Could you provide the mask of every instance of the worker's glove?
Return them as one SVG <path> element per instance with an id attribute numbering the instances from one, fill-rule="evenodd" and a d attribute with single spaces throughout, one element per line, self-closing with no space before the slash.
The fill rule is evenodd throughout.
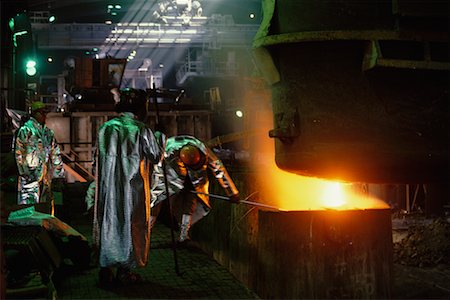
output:
<path id="1" fill-rule="evenodd" d="M 231 196 L 230 195 L 229 200 L 230 202 L 235 204 L 239 204 L 240 203 L 240 199 L 239 194 L 235 194 Z"/>

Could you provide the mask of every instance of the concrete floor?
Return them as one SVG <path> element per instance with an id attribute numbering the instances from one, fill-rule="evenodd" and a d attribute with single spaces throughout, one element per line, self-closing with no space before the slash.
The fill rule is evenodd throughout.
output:
<path id="1" fill-rule="evenodd" d="M 58 299 L 115 299 L 119 298 L 160 299 L 253 299 L 258 299 L 258 296 L 244 286 L 224 268 L 206 254 L 196 248 L 177 248 L 177 255 L 180 275 L 176 275 L 174 257 L 170 242 L 171 240 L 170 229 L 161 224 L 157 224 L 154 229 L 152 235 L 149 263 L 146 268 L 136 270 L 144 279 L 143 283 L 127 286 L 119 286 L 106 290 L 98 287 L 98 267 L 94 266 L 85 270 L 78 270 L 67 265 L 59 271 L 55 280 Z M 90 239 L 90 226 L 85 224 L 73 225 Z"/>

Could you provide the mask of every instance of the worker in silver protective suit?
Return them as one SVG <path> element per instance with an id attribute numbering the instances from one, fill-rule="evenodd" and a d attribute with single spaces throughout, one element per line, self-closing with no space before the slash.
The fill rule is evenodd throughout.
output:
<path id="1" fill-rule="evenodd" d="M 182 135 L 168 138 L 165 144 L 165 156 L 166 171 L 172 211 L 180 226 L 180 233 L 178 241 L 182 243 L 189 240 L 189 230 L 192 225 L 208 214 L 211 209 L 208 193 L 209 191 L 209 183 L 207 171 L 209 169 L 213 174 L 230 199 L 231 203 L 239 203 L 239 193 L 221 160 L 202 142 L 193 136 L 185 135 Z M 160 162 L 155 168 L 152 185 L 152 227 L 155 222 L 161 206 L 161 202 L 167 199 L 164 178 L 163 166 Z"/>
<path id="2" fill-rule="evenodd" d="M 31 116 L 16 132 L 14 144 L 15 157 L 18 169 L 18 204 L 28 204 L 47 203 L 48 205 L 44 212 L 54 214 L 54 207 L 52 189 L 52 179 L 57 178 L 64 180 L 64 169 L 60 149 L 55 139 L 53 131 L 45 125 L 47 111 L 44 103 L 37 101 L 31 104 Z"/>
<path id="3" fill-rule="evenodd" d="M 98 253 L 98 259 L 100 267 L 99 278 L 100 286 L 107 288 L 116 282 L 127 284 L 141 281 L 140 276 L 130 270 L 137 267 L 143 267 L 147 264 L 150 241 L 150 184 L 153 167 L 161 158 L 162 152 L 152 131 L 142 122 L 147 115 L 145 90 L 127 90 L 121 92 L 121 98 L 116 108 L 121 115 L 105 123 L 99 128 L 96 154 L 96 196 L 94 208 L 93 241 Z M 113 267 L 118 269 L 114 278 Z"/>

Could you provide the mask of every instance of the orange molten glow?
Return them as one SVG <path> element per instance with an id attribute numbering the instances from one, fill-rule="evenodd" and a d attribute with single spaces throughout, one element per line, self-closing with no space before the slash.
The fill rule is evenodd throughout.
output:
<path id="1" fill-rule="evenodd" d="M 254 167 L 258 175 L 260 201 L 277 207 L 282 210 L 324 210 L 328 209 L 339 210 L 368 209 L 385 209 L 389 207 L 385 202 L 370 196 L 367 192 L 363 190 L 364 185 L 325 180 L 317 178 L 301 176 L 297 174 L 287 172 L 282 170 L 277 167 L 275 161 L 274 140 L 270 138 L 266 135 L 256 137 L 254 145 L 256 150 L 253 158 Z M 256 115 L 253 124 L 258 124 L 259 129 L 265 129 L 268 131 L 273 128 L 271 111 L 264 109 L 264 105 L 259 104 L 255 111 Z"/>
<path id="2" fill-rule="evenodd" d="M 309 177 L 302 176 L 284 171 L 278 168 L 275 163 L 272 156 L 272 162 L 265 166 L 265 174 L 259 178 L 267 183 L 262 185 L 264 198 L 270 199 L 272 204 L 278 207 L 282 210 L 321 210 L 328 209 L 339 210 L 362 209 L 375 209 L 388 208 L 388 205 L 384 202 L 357 191 L 357 186 L 351 184 L 325 180 Z"/>

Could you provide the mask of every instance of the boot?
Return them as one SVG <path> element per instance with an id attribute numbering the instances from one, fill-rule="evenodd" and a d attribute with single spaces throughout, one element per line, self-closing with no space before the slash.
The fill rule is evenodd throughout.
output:
<path id="1" fill-rule="evenodd" d="M 185 214 L 183 214 L 182 217 L 180 228 L 180 233 L 179 242 L 183 242 L 189 239 L 189 231 L 191 224 L 191 215 Z"/>
<path id="2" fill-rule="evenodd" d="M 112 268 L 108 267 L 101 267 L 99 273 L 99 287 L 105 289 L 109 289 L 113 287 L 114 285 L 114 276 Z"/>

